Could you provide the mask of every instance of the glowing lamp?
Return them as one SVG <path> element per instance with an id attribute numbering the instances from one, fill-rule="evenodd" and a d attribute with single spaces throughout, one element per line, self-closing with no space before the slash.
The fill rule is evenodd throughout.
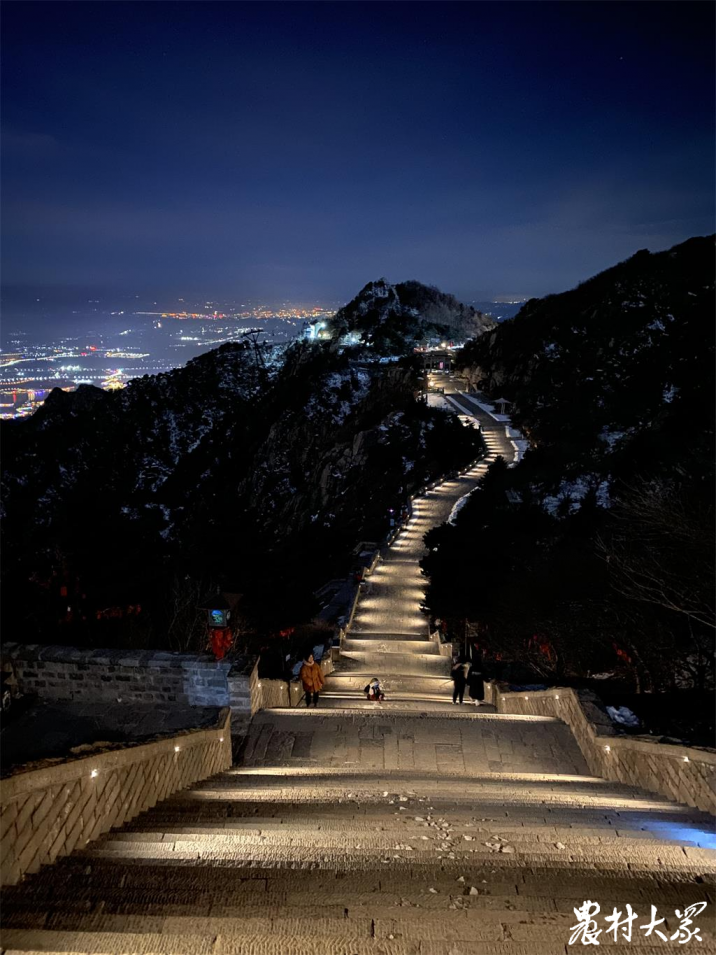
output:
<path id="1" fill-rule="evenodd" d="M 231 616 L 232 610 L 239 598 L 239 595 L 231 594 L 225 594 L 219 591 L 211 595 L 199 605 L 199 609 L 205 610 L 207 615 L 207 625 L 209 629 L 218 628 L 224 628 L 230 625 Z"/>

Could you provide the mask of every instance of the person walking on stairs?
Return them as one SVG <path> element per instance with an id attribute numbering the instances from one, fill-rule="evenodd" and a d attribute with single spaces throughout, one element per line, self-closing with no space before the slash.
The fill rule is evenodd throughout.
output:
<path id="1" fill-rule="evenodd" d="M 313 654 L 309 653 L 305 658 L 299 674 L 305 693 L 307 708 L 313 703 L 314 709 L 317 705 L 320 691 L 324 684 L 324 677 L 320 665 L 316 663 Z"/>
<path id="2" fill-rule="evenodd" d="M 480 706 L 484 700 L 485 691 L 484 690 L 484 680 L 481 656 L 474 657 L 468 673 L 469 692 L 471 699 L 476 706 Z"/>
<path id="3" fill-rule="evenodd" d="M 455 704 L 459 701 L 462 705 L 464 701 L 464 693 L 467 680 L 466 674 L 468 666 L 463 657 L 454 662 L 451 671 L 451 676 L 454 685 L 452 703 Z"/>

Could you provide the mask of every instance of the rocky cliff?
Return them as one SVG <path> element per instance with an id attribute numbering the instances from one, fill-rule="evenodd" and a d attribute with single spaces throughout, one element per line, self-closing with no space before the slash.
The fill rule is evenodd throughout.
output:
<path id="1" fill-rule="evenodd" d="M 445 339 L 462 341 L 480 335 L 495 325 L 493 320 L 472 307 L 462 304 L 453 296 L 415 281 L 409 281 L 393 285 L 383 278 L 366 285 L 354 299 L 336 313 L 329 323 L 331 334 L 340 341 L 360 342 L 378 354 L 389 355 L 408 354 L 420 341 Z"/>

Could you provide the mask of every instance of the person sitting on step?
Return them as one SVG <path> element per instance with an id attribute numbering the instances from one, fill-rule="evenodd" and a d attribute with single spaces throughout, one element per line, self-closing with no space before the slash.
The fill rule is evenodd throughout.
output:
<path id="1" fill-rule="evenodd" d="M 373 678 L 368 685 L 364 688 L 364 692 L 366 695 L 368 700 L 381 703 L 384 701 L 385 697 L 384 693 L 380 685 L 378 678 Z"/>

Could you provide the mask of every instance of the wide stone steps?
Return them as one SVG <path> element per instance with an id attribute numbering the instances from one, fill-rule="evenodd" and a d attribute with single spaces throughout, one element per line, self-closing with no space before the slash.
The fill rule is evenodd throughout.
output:
<path id="1" fill-rule="evenodd" d="M 129 952 L 144 955 L 319 955 L 434 955 L 553 955 L 565 955 L 564 945 L 541 942 L 537 950 L 534 939 L 528 942 L 478 942 L 470 932 L 470 940 L 457 944 L 452 932 L 447 939 L 444 933 L 437 939 L 396 938 L 395 931 L 385 933 L 386 926 L 378 926 L 379 935 L 375 934 L 376 928 L 372 925 L 372 935 L 321 936 L 319 948 L 316 936 L 278 935 L 231 935 L 159 934 L 149 935 L 98 933 L 49 932 L 41 931 L 27 932 L 7 931 L 8 945 L 23 945 L 6 949 L 5 955 L 15 955 L 19 952 L 71 953 L 88 952 L 100 953 Z M 663 954 L 663 949 L 642 946 L 638 951 L 639 955 Z M 346 918 L 345 932 L 356 931 Z M 713 949 L 700 946 L 698 951 L 711 953 Z M 33 948 L 24 947 L 23 939 Z"/>
<path id="2" fill-rule="evenodd" d="M 392 635 L 387 637 L 372 634 L 364 636 L 353 631 L 350 637 L 345 639 L 341 651 L 341 656 L 350 655 L 356 652 L 372 652 L 406 654 L 413 654 L 439 656 L 439 648 L 435 643 L 427 638 L 420 640 L 407 639 Z"/>
<path id="3" fill-rule="evenodd" d="M 327 679 L 321 697 L 322 702 L 342 696 L 365 703 L 364 688 L 372 678 L 379 677 L 388 702 L 400 699 L 442 703 L 451 703 L 453 684 L 448 674 L 422 671 L 408 675 L 378 667 L 370 667 L 364 664 L 360 669 L 334 671 Z"/>
<path id="4" fill-rule="evenodd" d="M 403 678 L 414 676 L 442 676 L 445 680 L 449 680 L 449 661 L 435 653 L 422 653 L 418 652 L 406 653 L 372 650 L 368 651 L 350 650 L 342 653 L 334 673 L 339 675 L 345 671 L 370 671 L 381 679 L 393 676 Z"/>
<path id="5" fill-rule="evenodd" d="M 399 644 L 415 644 L 417 648 L 436 646 L 428 637 L 425 632 L 425 627 L 418 633 L 413 630 L 398 632 L 383 631 L 375 629 L 364 629 L 355 627 L 350 630 L 350 636 L 345 638 L 344 645 L 353 641 L 363 643 L 370 641 L 389 644 L 393 643 Z"/>

